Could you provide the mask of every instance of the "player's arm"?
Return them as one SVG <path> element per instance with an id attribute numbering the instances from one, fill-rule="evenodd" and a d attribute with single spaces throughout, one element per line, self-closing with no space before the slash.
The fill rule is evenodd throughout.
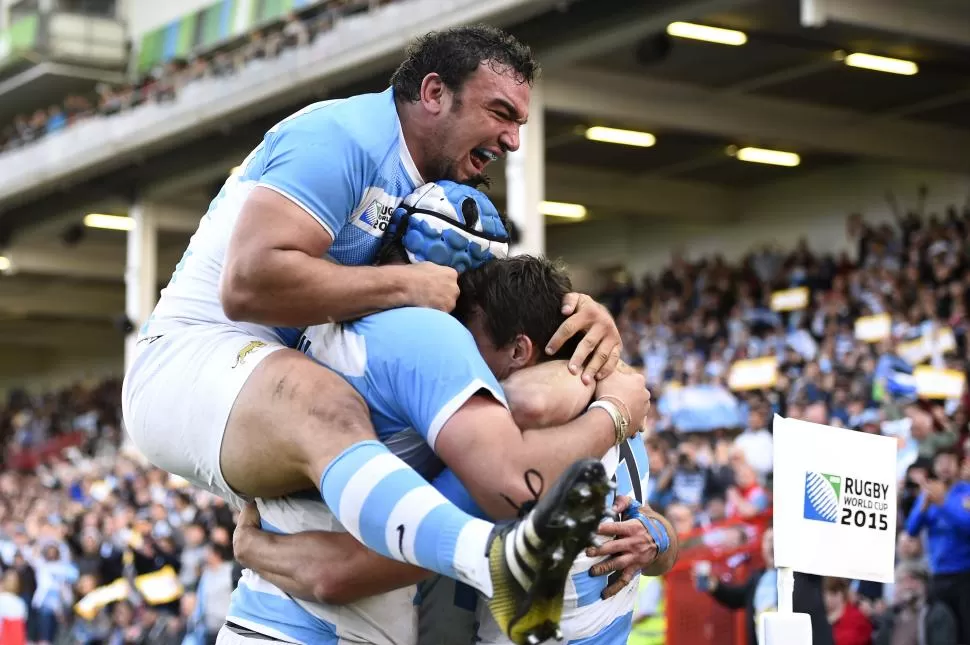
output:
<path id="1" fill-rule="evenodd" d="M 595 383 L 586 384 L 578 375 L 573 374 L 565 360 L 552 360 L 515 372 L 501 382 L 511 414 L 518 426 L 525 429 L 538 429 L 564 424 L 580 416 L 589 404 L 595 392 Z M 619 360 L 614 369 L 633 373 L 634 369 Z"/>
<path id="2" fill-rule="evenodd" d="M 272 325 L 297 327 L 355 318 L 371 312 L 407 305 L 427 306 L 451 311 L 458 293 L 456 271 L 434 265 L 414 265 L 379 267 L 338 265 L 323 258 L 362 197 L 372 163 L 356 141 L 338 125 L 324 133 L 295 131 L 284 125 L 279 131 L 267 135 L 265 144 L 269 161 L 243 205 L 227 249 L 220 285 L 220 300 L 229 319 Z"/>
<path id="3" fill-rule="evenodd" d="M 489 394 L 476 394 L 467 400 L 445 423 L 437 436 L 434 448 L 439 456 L 465 485 L 475 502 L 493 519 L 514 518 L 517 506 L 535 497 L 526 479 L 526 471 L 535 470 L 540 474 L 545 485 L 549 486 L 574 462 L 583 458 L 599 458 L 615 444 L 615 425 L 610 415 L 602 409 L 592 409 L 566 424 L 539 430 L 521 430 L 506 407 Z M 620 399 L 630 401 L 628 407 L 636 406 L 634 390 L 643 388 L 642 377 L 636 382 L 637 376 L 614 373 L 609 379 L 632 380 L 616 390 Z"/>
<path id="4" fill-rule="evenodd" d="M 542 363 L 513 373 L 501 383 L 513 419 L 520 428 L 537 429 L 564 424 L 581 415 L 589 404 L 595 391 L 595 384 L 585 384 L 580 377 L 569 371 L 568 364 L 564 359 Z"/>
<path id="5" fill-rule="evenodd" d="M 430 575 L 428 571 L 386 558 L 369 549 L 349 534 L 323 531 L 309 531 L 285 535 L 271 533 L 260 529 L 258 512 L 254 504 L 250 504 L 241 512 L 233 537 L 234 556 L 244 566 L 257 572 L 260 576 L 286 593 L 306 601 L 339 605 L 415 584 Z"/>

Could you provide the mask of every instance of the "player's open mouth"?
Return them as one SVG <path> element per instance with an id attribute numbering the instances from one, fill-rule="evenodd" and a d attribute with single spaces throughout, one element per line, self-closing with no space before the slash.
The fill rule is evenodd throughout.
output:
<path id="1" fill-rule="evenodd" d="M 470 156 L 473 164 L 478 171 L 483 170 L 489 163 L 498 159 L 498 155 L 484 148 L 475 148 L 472 151 Z"/>

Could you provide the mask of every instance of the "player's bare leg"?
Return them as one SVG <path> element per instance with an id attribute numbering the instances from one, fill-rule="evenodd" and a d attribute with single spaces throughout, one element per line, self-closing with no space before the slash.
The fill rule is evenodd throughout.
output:
<path id="1" fill-rule="evenodd" d="M 222 472 L 228 484 L 241 495 L 252 497 L 276 497 L 316 487 L 326 467 L 343 451 L 358 442 L 376 439 L 367 407 L 354 389 L 340 376 L 294 350 L 280 350 L 266 357 L 248 378 L 233 406 L 224 435 L 220 457 Z"/>

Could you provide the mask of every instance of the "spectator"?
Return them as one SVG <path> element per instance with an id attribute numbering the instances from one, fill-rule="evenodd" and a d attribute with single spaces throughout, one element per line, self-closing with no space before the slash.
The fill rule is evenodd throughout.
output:
<path id="1" fill-rule="evenodd" d="M 906 408 L 906 416 L 911 419 L 911 433 L 913 438 L 917 443 L 920 457 L 931 459 L 943 448 L 947 448 L 955 444 L 957 437 L 953 430 L 946 429 L 938 433 L 934 429 L 934 414 L 929 412 L 915 405 L 911 405 Z M 933 410 L 940 410 L 934 413 L 938 416 L 943 409 L 936 405 Z"/>
<path id="2" fill-rule="evenodd" d="M 211 645 L 216 642 L 217 633 L 224 623 L 228 610 L 233 588 L 232 581 L 232 566 L 230 550 L 226 546 L 211 544 L 206 547 L 206 556 L 205 569 L 201 576 L 196 594 L 196 605 L 192 620 L 193 621 L 192 632 L 202 635 L 202 642 Z"/>
<path id="3" fill-rule="evenodd" d="M 281 45 L 283 49 L 289 49 L 306 46 L 309 41 L 309 31 L 305 23 L 299 19 L 294 12 L 290 12 L 287 16 L 285 24 L 282 30 L 282 41 Z"/>
<path id="4" fill-rule="evenodd" d="M 47 114 L 46 129 L 46 133 L 49 134 L 64 129 L 68 123 L 67 117 L 60 106 L 55 104 L 50 107 Z"/>
<path id="5" fill-rule="evenodd" d="M 748 645 L 758 645 L 756 628 L 759 616 L 765 612 L 777 611 L 778 604 L 777 585 L 777 572 L 774 567 L 773 550 L 773 530 L 769 529 L 764 532 L 762 540 L 762 555 L 766 568 L 754 571 L 747 580 L 739 585 L 723 582 L 712 576 L 708 577 L 706 590 L 719 604 L 732 609 L 745 609 L 747 617 Z M 833 645 L 832 632 L 827 620 L 821 596 L 821 590 L 810 578 L 796 572 L 793 599 L 794 612 L 807 613 L 812 619 L 813 645 Z M 696 572 L 693 572 L 697 584 Z"/>
<path id="6" fill-rule="evenodd" d="M 192 523 L 185 527 L 184 532 L 185 544 L 181 555 L 180 570 L 180 580 L 186 589 L 195 589 L 200 577 L 206 554 L 205 544 L 206 540 L 206 533 L 204 527 L 196 523 Z"/>
<path id="7" fill-rule="evenodd" d="M 868 619 L 849 598 L 849 581 L 841 578 L 825 578 L 823 583 L 825 607 L 828 619 L 831 625 L 835 645 L 871 645 L 873 628 Z"/>
<path id="8" fill-rule="evenodd" d="M 32 564 L 36 571 L 37 587 L 32 600 L 32 607 L 37 613 L 36 630 L 30 639 L 44 645 L 50 645 L 56 638 L 60 624 L 65 618 L 65 609 L 70 607 L 72 599 L 69 588 L 77 578 L 77 569 L 69 562 L 64 561 L 58 544 L 48 542 L 41 546 L 39 557 L 33 559 Z"/>
<path id="9" fill-rule="evenodd" d="M 679 536 L 686 536 L 694 530 L 695 526 L 695 521 L 693 513 L 689 507 L 680 503 L 673 503 L 666 508 L 664 514 Z"/>
<path id="10" fill-rule="evenodd" d="M 771 432 L 768 428 L 770 418 L 764 406 L 758 405 L 749 411 L 747 428 L 734 439 L 734 447 L 742 453 L 747 464 L 761 477 L 767 476 L 772 471 L 773 449 L 773 437 Z"/>
<path id="11" fill-rule="evenodd" d="M 0 624 L 0 645 L 25 645 L 27 636 L 26 624 L 27 620 L 27 605 L 19 595 L 19 577 L 16 571 L 10 569 L 4 573 L 0 582 Z"/>
<path id="12" fill-rule="evenodd" d="M 723 486 L 715 480 L 710 468 L 699 464 L 697 445 L 689 439 L 679 444 L 677 462 L 670 483 L 670 490 L 673 500 L 687 505 L 695 512 L 700 510 L 703 506 L 703 501 L 709 498 L 717 491 L 723 490 Z"/>
<path id="13" fill-rule="evenodd" d="M 744 461 L 742 456 L 738 455 L 739 459 L 734 468 L 735 473 L 736 486 L 731 486 L 727 492 L 727 503 L 726 512 L 728 517 L 751 518 L 768 510 L 770 502 L 768 495 L 762 486 L 758 483 L 756 474 L 753 468 Z"/>
<path id="14" fill-rule="evenodd" d="M 925 529 L 931 574 L 931 593 L 933 597 L 947 604 L 953 612 L 957 620 L 960 643 L 970 643 L 970 483 L 957 480 L 959 458 L 955 448 L 944 448 L 935 456 L 933 466 L 934 476 L 926 479 L 921 486 L 922 491 L 906 521 L 906 530 L 911 536 L 918 537 Z"/>
<path id="15" fill-rule="evenodd" d="M 956 620 L 946 603 L 927 597 L 928 572 L 924 567 L 909 562 L 898 565 L 895 576 L 895 595 L 892 606 L 880 616 L 876 617 L 877 629 L 873 645 L 954 645 L 958 644 Z"/>

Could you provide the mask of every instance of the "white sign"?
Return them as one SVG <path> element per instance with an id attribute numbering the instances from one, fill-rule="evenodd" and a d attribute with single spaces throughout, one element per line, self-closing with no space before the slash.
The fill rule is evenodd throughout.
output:
<path id="1" fill-rule="evenodd" d="M 860 317 L 855 322 L 855 336 L 858 340 L 869 343 L 875 343 L 890 337 L 892 320 L 888 314 L 881 314 L 872 316 Z"/>
<path id="2" fill-rule="evenodd" d="M 812 574 L 892 583 L 894 579 L 894 565 L 897 499 L 896 476 L 897 439 L 779 417 L 775 415 L 773 424 L 774 444 L 774 545 L 776 566 Z"/>
<path id="3" fill-rule="evenodd" d="M 780 312 L 795 311 L 804 309 L 808 306 L 809 298 L 809 290 L 804 287 L 800 287 L 781 291 L 776 291 L 772 293 L 770 302 L 772 311 Z"/>
<path id="4" fill-rule="evenodd" d="M 965 388 L 965 373 L 959 370 L 939 369 L 928 366 L 920 366 L 914 369 L 913 377 L 916 383 L 917 393 L 921 398 L 936 399 L 942 398 L 947 399 L 953 399 L 961 397 Z"/>

